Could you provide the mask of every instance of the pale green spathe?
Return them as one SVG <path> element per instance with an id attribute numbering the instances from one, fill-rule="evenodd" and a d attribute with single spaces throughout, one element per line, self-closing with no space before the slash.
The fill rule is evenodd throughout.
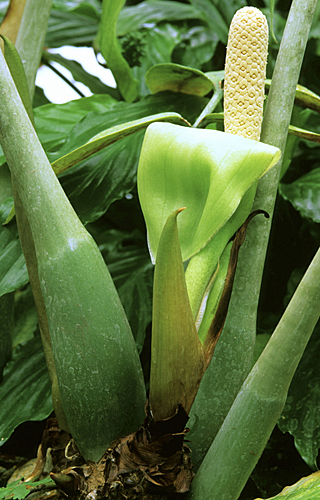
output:
<path id="1" fill-rule="evenodd" d="M 178 219 L 179 233 L 183 261 L 187 260 L 205 246 L 208 242 L 228 220 L 237 208 L 244 194 L 253 182 L 259 178 L 276 163 L 280 156 L 280 149 L 239 136 L 212 130 L 203 130 L 184 127 L 167 123 L 153 123 L 147 129 L 142 148 L 138 172 L 138 190 L 141 205 L 148 231 L 149 247 L 152 259 L 155 260 L 161 232 L 170 213 L 182 207 L 187 207 Z"/>

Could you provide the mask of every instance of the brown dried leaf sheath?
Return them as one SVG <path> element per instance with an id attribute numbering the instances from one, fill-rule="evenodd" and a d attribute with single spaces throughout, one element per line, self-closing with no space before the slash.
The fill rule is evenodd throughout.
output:
<path id="1" fill-rule="evenodd" d="M 64 443 L 66 434 L 61 432 L 59 441 L 59 433 L 54 422 L 51 422 L 51 431 L 46 430 L 42 445 L 44 450 L 53 444 L 53 470 L 51 477 L 62 491 L 67 495 L 82 500 L 90 498 L 92 500 L 106 499 L 151 500 L 155 499 L 159 500 L 181 498 L 183 494 L 188 492 L 193 478 L 192 466 L 189 454 L 190 450 L 184 443 L 185 434 L 189 431 L 185 427 L 189 417 L 180 405 L 172 417 L 163 421 L 154 422 L 148 406 L 145 411 L 147 415 L 143 424 L 138 431 L 116 441 L 107 451 L 98 463 L 85 462 L 75 448 L 72 439 L 65 449 L 65 453 L 61 454 L 61 438 Z M 52 440 L 53 435 L 55 446 Z"/>

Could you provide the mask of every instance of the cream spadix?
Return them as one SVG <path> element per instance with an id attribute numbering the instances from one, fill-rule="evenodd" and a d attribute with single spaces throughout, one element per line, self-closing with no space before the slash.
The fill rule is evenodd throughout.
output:
<path id="1" fill-rule="evenodd" d="M 161 233 L 169 214 L 185 205 L 186 209 L 180 216 L 178 222 L 182 257 L 184 261 L 199 252 L 224 225 L 236 210 L 243 196 L 250 186 L 278 161 L 280 154 L 280 149 L 239 136 L 217 131 L 194 129 L 166 123 L 153 123 L 147 129 L 142 148 L 138 170 L 138 189 L 140 201 L 147 227 L 150 253 L 153 260 L 155 260 Z"/>

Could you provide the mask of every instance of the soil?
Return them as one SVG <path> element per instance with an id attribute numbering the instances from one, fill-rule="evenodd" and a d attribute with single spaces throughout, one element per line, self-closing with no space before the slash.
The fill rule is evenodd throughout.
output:
<path id="1" fill-rule="evenodd" d="M 286 486 L 297 482 L 301 477 L 309 475 L 313 472 L 302 459 L 295 448 L 292 436 L 288 433 L 284 434 L 276 427 L 267 446 L 241 495 L 239 500 L 253 500 L 257 498 L 269 498 L 277 494 Z M 41 422 L 27 422 L 19 426 L 8 441 L 0 449 L 0 486 L 5 486 L 7 480 L 14 470 L 23 463 L 36 457 L 39 444 L 42 438 L 43 431 L 46 425 L 46 421 Z M 130 497 L 146 500 L 161 500 L 178 498 L 182 500 L 188 497 L 184 494 L 167 494 L 163 496 L 144 493 L 144 496 L 138 495 Z M 114 495 L 110 497 L 116 499 L 116 488 L 114 488 Z M 119 498 L 124 499 L 123 494 Z"/>

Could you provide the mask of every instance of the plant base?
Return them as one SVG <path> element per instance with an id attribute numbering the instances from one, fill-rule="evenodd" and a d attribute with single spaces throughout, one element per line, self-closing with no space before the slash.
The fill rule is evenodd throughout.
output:
<path id="1" fill-rule="evenodd" d="M 183 442 L 188 429 L 184 428 L 188 418 L 183 407 L 178 407 L 176 413 L 171 418 L 155 423 L 148 408 L 147 416 L 143 424 L 138 431 L 114 442 L 97 463 L 86 462 L 77 449 L 71 436 L 58 428 L 56 419 L 49 419 L 39 449 L 36 466 L 30 476 L 24 479 L 28 481 L 32 490 L 32 480 L 44 477 L 49 473 L 55 484 L 54 488 L 50 487 L 50 500 L 58 500 L 62 498 L 71 497 L 81 500 L 154 500 L 183 499 L 184 495 L 188 492 L 194 475 L 190 458 L 190 450 Z M 45 488 L 47 497 L 48 491 L 48 484 L 36 494 L 32 492 L 33 499 L 43 498 Z"/>

